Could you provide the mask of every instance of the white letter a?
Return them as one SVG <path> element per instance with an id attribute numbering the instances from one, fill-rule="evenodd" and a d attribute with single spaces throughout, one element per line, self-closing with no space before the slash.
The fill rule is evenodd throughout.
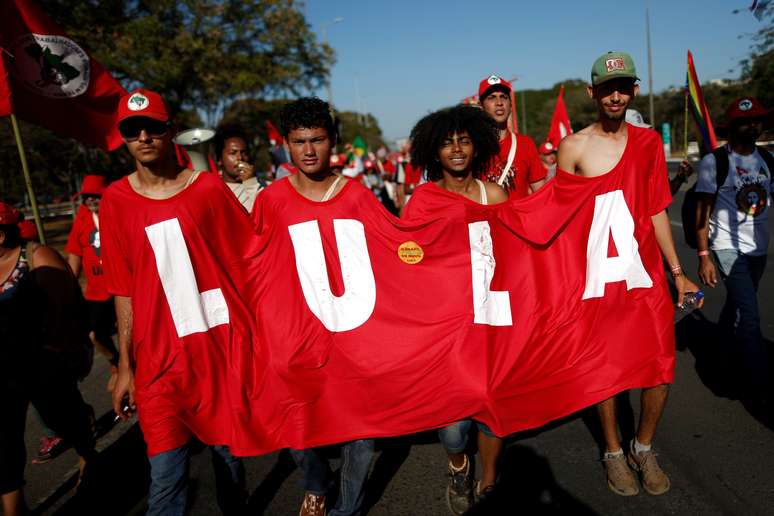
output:
<path id="1" fill-rule="evenodd" d="M 635 288 L 649 288 L 653 286 L 653 282 L 644 267 L 638 249 L 638 243 L 634 236 L 634 221 L 621 190 L 615 191 L 596 196 L 594 214 L 587 246 L 587 264 L 585 289 L 582 299 L 603 297 L 606 283 L 625 281 L 628 290 Z M 608 251 L 610 234 L 619 254 L 615 257 L 608 257 Z"/>

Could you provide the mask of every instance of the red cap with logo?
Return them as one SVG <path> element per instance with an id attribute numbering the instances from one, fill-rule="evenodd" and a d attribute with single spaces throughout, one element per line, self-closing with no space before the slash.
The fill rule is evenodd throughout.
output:
<path id="1" fill-rule="evenodd" d="M 23 218 L 21 212 L 12 206 L 3 202 L 0 202 L 0 225 L 14 225 L 19 223 Z"/>
<path id="2" fill-rule="evenodd" d="M 498 76 L 493 74 L 484 79 L 480 82 L 478 91 L 479 95 L 479 99 L 483 99 L 490 90 L 495 88 L 499 88 L 505 90 L 509 93 L 512 91 L 512 86 L 510 82 Z"/>
<path id="3" fill-rule="evenodd" d="M 726 121 L 731 122 L 735 120 L 746 118 L 766 118 L 772 116 L 772 111 L 764 108 L 758 100 L 752 97 L 743 97 L 733 101 L 726 110 Z"/>
<path id="4" fill-rule="evenodd" d="M 545 155 L 557 152 L 557 148 L 550 142 L 546 141 L 538 148 L 538 152 L 541 154 Z"/>
<path id="5" fill-rule="evenodd" d="M 165 102 L 159 94 L 146 89 L 140 88 L 124 96 L 119 103 L 117 119 L 117 123 L 132 117 L 145 117 L 164 122 L 170 121 L 169 111 Z"/>
<path id="6" fill-rule="evenodd" d="M 330 160 L 329 164 L 330 168 L 345 168 L 347 161 L 347 154 L 333 154 L 330 156 Z"/>
<path id="7" fill-rule="evenodd" d="M 95 175 L 86 175 L 83 179 L 81 188 L 77 195 L 97 195 L 99 196 L 103 195 L 105 188 L 105 179 L 103 176 Z"/>

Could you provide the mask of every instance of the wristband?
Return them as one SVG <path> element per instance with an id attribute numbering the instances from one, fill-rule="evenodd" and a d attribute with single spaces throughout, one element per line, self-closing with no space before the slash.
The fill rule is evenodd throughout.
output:
<path id="1" fill-rule="evenodd" d="M 710 254 L 708 250 L 700 250 L 702 251 L 698 251 L 697 254 L 699 257 L 708 256 Z"/>
<path id="2" fill-rule="evenodd" d="M 682 269 L 680 265 L 678 263 L 678 265 L 671 267 L 670 268 L 672 276 L 675 277 L 682 275 Z"/>

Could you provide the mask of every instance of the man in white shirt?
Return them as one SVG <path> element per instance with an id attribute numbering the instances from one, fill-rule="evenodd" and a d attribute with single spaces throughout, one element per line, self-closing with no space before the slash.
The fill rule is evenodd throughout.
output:
<path id="1" fill-rule="evenodd" d="M 226 126 L 219 129 L 215 141 L 215 150 L 218 168 L 224 181 L 247 211 L 251 213 L 257 194 L 261 189 L 261 185 L 255 177 L 254 166 L 251 162 L 247 140 L 242 130 L 237 126 Z"/>
<path id="2" fill-rule="evenodd" d="M 745 372 L 740 376 L 746 379 L 744 397 L 758 401 L 766 401 L 770 387 L 767 349 L 761 334 L 757 289 L 766 265 L 769 240 L 769 215 L 772 189 L 771 174 L 774 170 L 774 158 L 764 149 L 757 147 L 755 142 L 772 120 L 772 112 L 766 109 L 754 98 L 744 97 L 734 101 L 725 112 L 729 139 L 728 144 L 705 156 L 699 164 L 696 191 L 698 195 L 697 246 L 699 261 L 699 277 L 704 284 L 713 288 L 721 278 L 727 288 L 727 298 L 719 319 L 719 326 L 726 331 L 723 341 L 736 344 L 734 350 L 741 355 Z"/>

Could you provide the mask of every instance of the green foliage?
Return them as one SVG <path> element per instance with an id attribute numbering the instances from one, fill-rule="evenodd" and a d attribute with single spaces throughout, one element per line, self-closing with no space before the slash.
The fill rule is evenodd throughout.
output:
<path id="1" fill-rule="evenodd" d="M 96 1 L 44 0 L 41 5 L 74 39 L 87 47 L 92 54 L 129 88 L 141 85 L 164 95 L 175 113 L 184 108 L 203 111 L 210 123 L 235 99 L 288 93 L 294 95 L 323 85 L 333 61 L 333 50 L 317 41 L 297 3 L 292 0 L 212 0 Z"/>
<path id="2" fill-rule="evenodd" d="M 343 112 L 338 112 L 337 116 L 340 122 L 340 148 L 347 143 L 352 143 L 358 135 L 364 140 L 369 150 L 374 151 L 384 144 L 382 133 L 377 120 L 373 115 L 345 111 Z"/>
<path id="3" fill-rule="evenodd" d="M 317 40 L 303 14 L 300 2 L 290 0 L 35 0 L 40 6 L 69 36 L 86 50 L 128 88 L 143 86 L 159 92 L 168 102 L 179 128 L 215 124 L 222 113 L 225 119 L 239 111 L 241 102 L 264 102 L 250 99 L 275 97 L 279 95 L 296 96 L 323 84 L 334 61 L 332 49 Z M 74 191 L 84 173 L 101 173 L 117 178 L 131 169 L 132 163 L 123 149 L 108 155 L 22 122 L 22 129 L 36 192 L 41 195 Z M 24 188 L 15 144 L 7 122 L 0 125 L 0 167 L 0 189 L 3 197 L 22 198 Z M 265 127 L 261 120 L 255 120 L 255 134 L 262 137 Z"/>

